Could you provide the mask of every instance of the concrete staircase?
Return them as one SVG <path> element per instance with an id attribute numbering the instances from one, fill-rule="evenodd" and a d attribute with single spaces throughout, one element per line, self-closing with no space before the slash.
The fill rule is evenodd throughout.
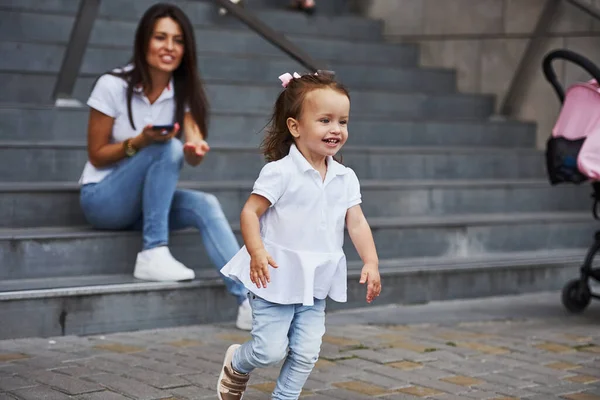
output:
<path id="1" fill-rule="evenodd" d="M 381 23 L 332 10 L 345 8 L 343 0 L 321 1 L 320 14 L 311 18 L 281 9 L 280 0 L 247 0 L 247 8 L 335 72 L 351 88 L 352 110 L 349 142 L 341 155 L 361 178 L 365 212 L 371 222 L 380 255 L 384 289 L 378 303 L 413 302 L 514 293 L 559 288 L 576 270 L 594 230 L 587 187 L 550 187 L 546 180 L 542 153 L 534 148 L 534 126 L 522 122 L 491 122 L 494 98 L 456 92 L 454 71 L 418 67 L 418 48 L 411 45 L 390 45 L 381 40 Z M 87 227 L 79 208 L 77 180 L 86 159 L 86 108 L 54 108 L 50 97 L 78 5 L 73 0 L 0 0 L 0 206 L 0 338 L 95 333 L 231 320 L 236 309 L 207 260 L 198 232 L 185 231 L 172 234 L 173 254 L 196 271 L 199 279 L 183 285 L 134 281 L 131 270 L 141 242 L 139 233 L 95 231 Z M 212 104 L 211 154 L 200 168 L 183 170 L 181 186 L 216 193 L 237 233 L 238 214 L 263 163 L 256 147 L 279 87 L 277 75 L 304 69 L 231 17 L 219 18 L 213 3 L 203 1 L 178 1 L 195 23 L 201 69 Z M 128 60 L 136 22 L 151 1 L 103 0 L 74 94 L 84 102 L 97 75 Z M 350 262 L 348 304 L 331 303 L 331 309 L 364 305 L 364 288 L 356 283 L 361 265 L 349 239 L 345 245 Z"/>

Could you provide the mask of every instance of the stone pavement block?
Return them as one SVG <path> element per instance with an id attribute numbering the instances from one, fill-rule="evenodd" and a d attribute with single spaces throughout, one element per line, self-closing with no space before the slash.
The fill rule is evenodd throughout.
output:
<path id="1" fill-rule="evenodd" d="M 600 395 L 591 394 L 591 393 L 582 392 L 580 393 L 575 393 L 562 396 L 564 400 L 600 400 Z"/>
<path id="2" fill-rule="evenodd" d="M 554 362 L 544 365 L 547 369 L 548 368 L 560 370 L 567 371 L 577 369 L 583 367 L 581 365 L 565 362 Z"/>
<path id="3" fill-rule="evenodd" d="M 329 399 L 334 399 L 332 398 L 343 400 L 357 400 L 372 399 L 372 396 L 366 395 L 360 393 L 338 388 L 334 389 L 331 389 L 320 392 L 319 394 Z M 263 398 L 262 400 L 267 400 Z M 245 400 L 245 396 L 244 399 Z"/>
<path id="4" fill-rule="evenodd" d="M 317 373 L 311 373 L 313 380 L 326 384 L 330 384 L 347 381 L 352 379 L 354 375 L 341 375 L 337 374 L 334 370 L 330 371 L 320 371 Z M 276 370 L 271 379 L 274 381 L 278 378 L 280 370 Z M 357 375 L 361 371 L 355 371 Z M 262 370 L 260 375 L 262 375 Z"/>
<path id="5" fill-rule="evenodd" d="M 390 367 L 396 368 L 402 370 L 409 371 L 407 370 L 423 369 L 423 364 L 409 361 L 401 361 L 397 362 L 387 363 L 386 365 Z"/>
<path id="6" fill-rule="evenodd" d="M 180 376 L 188 382 L 199 387 L 207 389 L 213 389 L 216 387 L 216 383 L 220 372 L 217 370 L 212 374 L 208 374 L 204 373 L 188 375 Z M 256 375 L 254 373 L 250 379 L 250 384 L 252 384 Z"/>
<path id="7" fill-rule="evenodd" d="M 111 352 L 120 353 L 137 353 L 146 350 L 142 347 L 136 346 L 126 345 L 119 343 L 105 343 L 99 344 L 94 346 L 95 349 L 103 350 Z"/>
<path id="8" fill-rule="evenodd" d="M 122 370 L 122 374 L 138 380 L 156 388 L 161 389 L 176 388 L 174 387 L 188 386 L 189 382 L 179 377 L 172 375 L 153 371 L 138 367 L 131 367 Z"/>
<path id="9" fill-rule="evenodd" d="M 546 375 L 550 375 L 558 378 L 566 376 L 569 372 L 562 370 L 555 369 L 547 367 L 540 365 L 528 364 L 520 367 L 520 368 L 536 373 Z"/>
<path id="10" fill-rule="evenodd" d="M 312 375 L 316 373 L 312 372 L 314 373 L 310 375 L 304 386 L 304 390 L 311 392 L 316 392 L 329 389 L 332 387 L 329 383 L 323 382 L 313 379 L 312 380 Z"/>
<path id="11" fill-rule="evenodd" d="M 499 394 L 507 397 L 520 398 L 526 398 L 527 396 L 531 396 L 536 395 L 536 393 L 528 390 L 527 388 L 523 389 L 515 388 L 510 386 L 494 384 L 485 382 L 485 383 L 477 386 L 476 389 Z"/>
<path id="12" fill-rule="evenodd" d="M 489 373 L 496 373 L 504 371 L 509 369 L 508 367 L 500 363 L 496 362 L 488 357 L 489 358 L 484 359 L 470 360 L 470 359 L 455 363 L 461 372 L 469 375 L 476 376 Z"/>
<path id="13" fill-rule="evenodd" d="M 65 365 L 62 360 L 60 354 L 57 354 L 52 357 L 44 356 L 37 356 L 26 359 L 19 360 L 14 362 L 14 364 L 27 366 L 32 369 L 48 369 L 60 367 Z"/>
<path id="14" fill-rule="evenodd" d="M 363 381 L 347 381 L 343 382 L 333 383 L 333 386 L 339 388 L 366 395 L 371 396 L 377 396 L 389 393 L 389 390 L 383 387 L 370 383 Z"/>
<path id="15" fill-rule="evenodd" d="M 414 386 L 409 386 L 398 390 L 398 392 L 419 397 L 427 397 L 444 394 L 444 392 L 433 388 L 413 385 Z"/>
<path id="16" fill-rule="evenodd" d="M 11 393 L 15 394 L 19 399 L 26 400 L 64 400 L 71 399 L 71 397 L 53 389 L 47 386 L 37 386 L 35 387 L 16 390 Z"/>
<path id="17" fill-rule="evenodd" d="M 386 353 L 393 356 L 398 357 L 399 360 L 407 360 L 417 362 L 424 362 L 435 361 L 437 360 L 436 355 L 437 351 L 430 352 L 424 353 L 419 353 L 404 349 L 400 348 L 389 348 L 384 350 Z"/>
<path id="18" fill-rule="evenodd" d="M 590 376 L 596 377 L 600 377 L 600 368 L 580 367 L 581 368 L 573 369 L 569 370 L 568 372 L 575 374 L 589 375 Z"/>
<path id="19" fill-rule="evenodd" d="M 324 343 L 336 346 L 339 348 L 351 348 L 361 346 L 361 342 L 355 339 L 348 338 L 339 336 L 335 336 L 327 334 L 323 336 L 322 342 Z"/>
<path id="20" fill-rule="evenodd" d="M 472 350 L 475 352 L 494 355 L 506 354 L 510 353 L 510 349 L 502 347 L 494 346 L 476 342 L 460 341 L 455 344 L 460 348 L 464 348 Z"/>
<path id="21" fill-rule="evenodd" d="M 81 400 L 127 400 L 129 399 L 121 394 L 106 390 L 105 391 L 86 394 L 75 397 L 76 399 Z"/>
<path id="22" fill-rule="evenodd" d="M 390 354 L 383 350 L 381 351 L 376 351 L 369 349 L 362 349 L 360 350 L 355 350 L 349 351 L 349 353 L 359 358 L 367 360 L 372 362 L 381 364 L 385 364 L 402 360 L 403 358 L 397 355 Z"/>
<path id="23" fill-rule="evenodd" d="M 541 385 L 533 387 L 527 388 L 526 390 L 537 393 L 549 395 L 553 395 L 557 396 L 582 391 L 586 389 L 585 385 L 581 384 L 567 382 L 563 384 L 557 385 Z"/>
<path id="24" fill-rule="evenodd" d="M 487 374 L 478 376 L 478 378 L 490 383 L 502 385 L 503 387 L 507 387 L 512 388 L 521 389 L 534 386 L 537 386 L 537 384 L 531 381 L 521 380 L 513 377 L 509 377 L 502 375 L 498 373 Z"/>
<path id="25" fill-rule="evenodd" d="M 420 400 L 423 398 L 407 394 L 401 393 L 395 393 L 397 394 L 383 396 L 379 398 L 381 399 L 390 400 Z"/>
<path id="26" fill-rule="evenodd" d="M 12 391 L 18 389 L 30 387 L 37 386 L 38 384 L 30 380 L 17 376 L 8 376 L 6 377 L 0 377 L 0 390 L 5 391 Z"/>
<path id="27" fill-rule="evenodd" d="M 180 339 L 175 341 L 165 343 L 166 345 L 175 347 L 180 348 L 185 348 L 201 346 L 203 345 L 203 342 L 197 341 L 198 340 L 184 339 Z"/>
<path id="28" fill-rule="evenodd" d="M 100 385 L 89 382 L 76 378 L 50 371 L 38 371 L 29 376 L 30 379 L 34 379 L 39 382 L 50 386 L 55 389 L 70 395 L 75 395 L 104 390 L 104 388 Z"/>
<path id="29" fill-rule="evenodd" d="M 168 398 L 168 393 L 154 388 L 146 384 L 133 379 L 123 377 L 113 374 L 104 374 L 102 375 L 95 375 L 88 378 L 88 379 L 101 384 L 106 387 L 112 390 L 134 398 L 140 400 L 150 400 Z"/>
<path id="30" fill-rule="evenodd" d="M 343 365 L 343 366 L 357 370 L 364 370 L 368 368 L 374 367 L 380 365 L 369 361 L 357 358 L 349 358 L 351 359 L 339 360 L 334 363 L 337 365 Z"/>
<path id="31" fill-rule="evenodd" d="M 17 360 L 30 358 L 30 356 L 26 354 L 22 353 L 0 353 L 0 362 L 8 362 Z"/>
<path id="32" fill-rule="evenodd" d="M 498 394 L 496 393 L 486 391 L 482 390 L 474 390 L 472 391 L 466 392 L 461 394 L 461 395 L 465 400 L 467 399 L 486 400 L 490 400 L 498 398 Z"/>
<path id="33" fill-rule="evenodd" d="M 442 381 L 461 386 L 470 387 L 479 385 L 485 383 L 482 380 L 473 378 L 472 377 L 456 375 L 456 376 L 447 377 L 439 379 Z"/>
<path id="34" fill-rule="evenodd" d="M 33 366 L 20 364 L 16 363 L 11 363 L 1 368 L 0 368 L 3 372 L 0 375 L 5 376 L 20 375 L 25 377 L 32 373 L 36 371 L 45 370 L 43 369 L 37 368 Z"/>
<path id="35" fill-rule="evenodd" d="M 178 399 L 187 400 L 215 399 L 216 395 L 216 391 L 214 387 L 212 390 L 204 388 L 200 388 L 196 386 L 188 386 L 168 390 L 172 395 Z M 216 383 L 212 386 L 216 387 Z"/>
<path id="36" fill-rule="evenodd" d="M 397 389 L 409 385 L 397 379 L 390 378 L 381 375 L 368 372 L 361 372 L 358 374 L 353 376 L 354 379 L 364 382 L 368 382 L 375 385 L 385 388 L 389 390 Z"/>
<path id="37" fill-rule="evenodd" d="M 594 383 L 600 381 L 600 379 L 596 377 L 585 375 L 578 374 L 578 375 L 571 376 L 563 378 L 563 380 L 564 380 L 577 383 L 587 384 Z"/>
<path id="38" fill-rule="evenodd" d="M 446 350 L 440 350 L 433 353 L 431 353 L 431 356 L 440 361 L 445 361 L 450 362 L 461 361 L 461 362 L 465 360 L 465 356 Z"/>
<path id="39" fill-rule="evenodd" d="M 439 395 L 436 395 L 432 397 L 430 397 L 431 399 L 440 400 L 465 400 L 465 397 L 458 396 L 453 394 L 443 394 Z"/>

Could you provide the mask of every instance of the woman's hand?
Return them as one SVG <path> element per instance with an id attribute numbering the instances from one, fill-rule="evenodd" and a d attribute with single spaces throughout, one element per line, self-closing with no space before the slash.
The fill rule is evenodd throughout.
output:
<path id="1" fill-rule="evenodd" d="M 180 125 L 175 122 L 173 130 L 170 131 L 154 129 L 153 125 L 146 125 L 140 135 L 138 135 L 139 140 L 137 144 L 141 144 L 140 148 L 144 147 L 156 142 L 165 142 L 171 139 L 176 136 L 180 129 Z"/>
<path id="2" fill-rule="evenodd" d="M 201 163 L 203 159 L 206 154 L 210 149 L 209 145 L 205 140 L 199 139 L 194 139 L 185 143 L 183 149 L 186 162 L 192 166 L 196 166 Z"/>
<path id="3" fill-rule="evenodd" d="M 269 265 L 274 268 L 279 268 L 275 262 L 266 250 L 260 250 L 251 255 L 250 270 L 250 278 L 253 283 L 259 288 L 266 288 L 268 283 L 270 283 Z"/>

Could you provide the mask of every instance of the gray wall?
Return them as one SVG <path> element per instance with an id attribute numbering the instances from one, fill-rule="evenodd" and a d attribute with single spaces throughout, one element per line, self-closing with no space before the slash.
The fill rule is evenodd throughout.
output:
<path id="1" fill-rule="evenodd" d="M 471 93 L 490 93 L 497 96 L 496 108 L 501 104 L 511 78 L 546 0 L 354 0 L 354 8 L 363 14 L 384 20 L 386 38 L 393 42 L 415 42 L 421 45 L 420 63 L 424 66 L 456 68 L 459 90 Z M 547 50 L 558 48 L 567 48 L 581 53 L 600 65 L 600 23 L 570 4 L 562 2 L 559 16 L 553 24 L 546 45 Z M 540 147 L 544 144 L 553 126 L 559 111 L 559 103 L 549 85 L 545 81 L 540 71 L 530 80 L 517 118 L 538 123 L 537 139 Z M 557 71 L 563 82 L 569 84 L 577 80 L 587 79 L 586 74 L 573 64 L 565 66 L 556 62 Z M 600 8 L 600 0 L 585 0 L 590 4 Z"/>

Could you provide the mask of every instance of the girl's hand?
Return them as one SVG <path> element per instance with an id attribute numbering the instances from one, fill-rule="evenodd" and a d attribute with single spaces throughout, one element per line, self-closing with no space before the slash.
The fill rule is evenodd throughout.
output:
<path id="1" fill-rule="evenodd" d="M 201 163 L 204 157 L 210 148 L 207 142 L 201 139 L 195 140 L 186 142 L 183 148 L 185 158 L 189 165 L 195 166 Z"/>
<path id="2" fill-rule="evenodd" d="M 250 277 L 252 282 L 259 288 L 266 288 L 268 283 L 270 283 L 269 265 L 274 268 L 278 268 L 278 266 L 268 253 L 267 251 L 263 249 L 251 254 L 250 271 Z"/>
<path id="3" fill-rule="evenodd" d="M 177 123 L 174 124 L 174 129 L 170 131 L 163 131 L 154 129 L 152 125 L 145 126 L 141 134 L 144 139 L 146 145 L 156 142 L 165 142 L 171 139 L 176 136 L 180 129 L 180 125 Z"/>
<path id="4" fill-rule="evenodd" d="M 365 264 L 362 270 L 359 284 L 363 284 L 367 283 L 367 291 L 366 300 L 369 304 L 377 297 L 378 297 L 381 291 L 381 281 L 378 266 L 374 264 Z"/>

